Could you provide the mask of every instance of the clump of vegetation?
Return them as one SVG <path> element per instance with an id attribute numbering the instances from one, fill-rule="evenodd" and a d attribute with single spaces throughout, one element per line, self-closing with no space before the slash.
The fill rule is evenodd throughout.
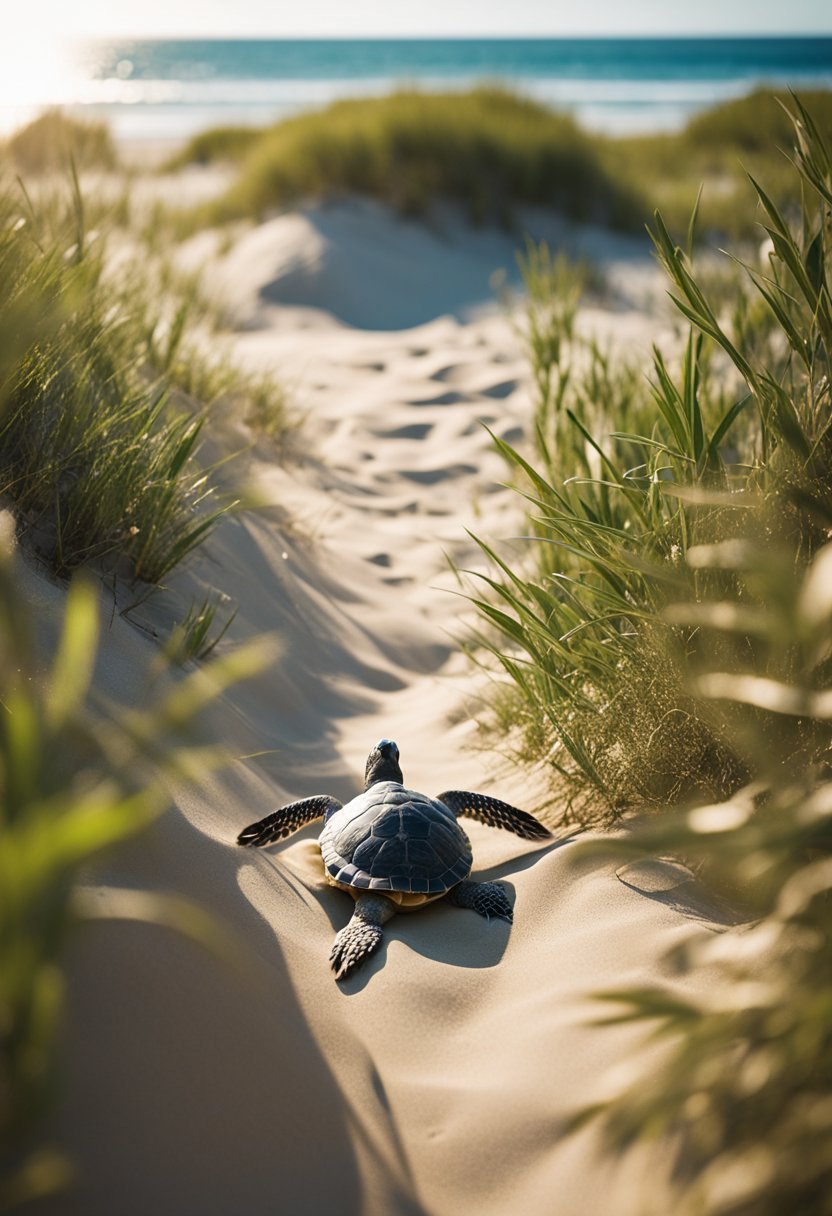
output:
<path id="1" fill-rule="evenodd" d="M 704 186 L 699 228 L 704 235 L 747 241 L 756 239 L 760 216 L 755 207 L 756 199 L 747 174 L 766 181 L 767 192 L 779 209 L 796 210 L 793 172 L 787 156 L 793 141 L 791 122 L 777 94 L 766 88 L 744 97 L 715 105 L 693 117 L 680 133 L 645 135 L 599 140 L 598 147 L 607 168 L 614 177 L 638 181 L 652 208 L 659 207 L 669 230 L 681 238 L 700 189 Z M 810 109 L 821 132 L 832 131 L 832 92 L 819 90 L 802 94 L 803 103 Z"/>
<path id="2" fill-rule="evenodd" d="M 243 418 L 253 431 L 264 436 L 281 449 L 294 428 L 298 425 L 299 416 L 293 407 L 286 389 L 274 375 L 268 372 L 243 376 L 238 372 L 237 381 L 237 393 L 244 397 Z"/>
<path id="3" fill-rule="evenodd" d="M 5 152 L 19 172 L 25 175 L 66 170 L 72 161 L 80 169 L 113 169 L 117 163 L 117 155 L 110 131 L 106 124 L 84 121 L 72 118 L 57 109 L 47 111 L 13 134 L 6 143 Z"/>
<path id="4" fill-rule="evenodd" d="M 199 441 L 211 407 L 258 413 L 267 397 L 274 405 L 270 421 L 275 432 L 285 423 L 285 397 L 272 382 L 241 373 L 230 363 L 207 353 L 194 332 L 195 294 L 167 276 L 161 293 L 131 261 L 109 268 L 103 241 L 87 230 L 84 202 L 76 181 L 71 204 L 48 198 L 37 205 L 9 194 L 0 199 L 0 274 L 11 289 L 0 306 L 0 324 L 54 316 L 55 326 L 30 325 L 27 341 L 17 343 L 14 364 L 5 370 L 6 408 L 0 420 L 0 495 L 14 506 L 19 525 L 60 576 L 93 561 L 133 578 L 157 584 L 199 544 L 230 504 L 218 501 L 211 477 L 198 463 Z"/>
<path id="5" fill-rule="evenodd" d="M 609 1100 L 579 1113 L 573 1127 L 597 1119 L 607 1148 L 615 1155 L 639 1141 L 661 1140 L 661 1159 L 670 1163 L 680 1190 L 674 1208 L 687 1216 L 778 1216 L 788 1210 L 811 1216 L 827 1214 L 832 1183 L 832 1057 L 830 944 L 832 935 L 832 787 L 829 777 L 829 724 L 832 717 L 832 545 L 820 549 L 799 581 L 794 578 L 794 560 L 773 561 L 769 550 L 728 542 L 700 557 L 736 573 L 740 596 L 708 601 L 709 616 L 743 648 L 750 619 L 741 593 L 748 583 L 769 589 L 770 597 L 757 611 L 753 626 L 774 665 L 791 673 L 789 680 L 774 679 L 759 665 L 752 675 L 720 670 L 701 675 L 694 688 L 702 706 L 731 705 L 739 725 L 737 736 L 752 780 L 725 802 L 667 813 L 616 842 L 615 856 L 680 855 L 741 901 L 752 925 L 720 935 L 706 935 L 674 954 L 674 972 L 708 970 L 707 986 L 630 989 L 599 994 L 612 1009 L 601 1024 L 642 1023 L 651 1038 L 667 1047 L 660 1066 L 630 1077 Z M 701 605 L 682 603 L 676 611 L 693 626 L 701 620 Z M 816 764 L 806 763 L 806 734 L 817 739 Z"/>
<path id="6" fill-rule="evenodd" d="M 239 163 L 263 136 L 262 128 L 247 126 L 221 126 L 208 129 L 193 136 L 187 141 L 183 148 L 166 162 L 165 169 L 169 171 L 175 171 L 191 164 L 204 165 L 220 162 Z"/>
<path id="7" fill-rule="evenodd" d="M 237 609 L 233 610 L 221 625 L 218 618 L 219 610 L 227 601 L 227 597 L 208 595 L 198 607 L 193 601 L 182 621 L 177 624 L 165 644 L 165 653 L 171 662 L 181 666 L 191 660 L 200 662 L 209 657 L 223 638 L 237 615 Z"/>
<path id="8" fill-rule="evenodd" d="M 214 220 L 259 215 L 309 196 L 330 197 L 355 192 L 381 199 L 407 214 L 424 215 L 441 198 L 461 202 L 474 222 L 506 222 L 518 204 L 538 204 L 551 207 L 576 220 L 592 221 L 620 228 L 633 228 L 645 212 L 630 187 L 606 171 L 591 140 L 569 117 L 499 88 L 482 88 L 463 94 L 429 94 L 406 90 L 381 98 L 339 101 L 323 111 L 292 118 L 253 137 L 248 131 L 241 141 L 246 150 L 235 185 L 205 216 Z M 228 158 L 234 137 L 229 131 L 208 132 L 190 148 L 192 155 Z"/>
<path id="9" fill-rule="evenodd" d="M 794 128 L 789 113 L 770 89 L 757 89 L 745 96 L 714 105 L 691 119 L 685 129 L 685 141 L 691 147 L 742 152 L 759 152 L 767 155 L 788 154 L 794 140 Z M 832 131 L 832 91 L 815 90 L 801 93 L 802 103 L 810 109 L 820 132 Z"/>
<path id="10" fill-rule="evenodd" d="M 658 214 L 654 239 L 691 329 L 677 376 L 656 349 L 650 385 L 643 384 L 634 369 L 575 336 L 556 270 L 541 253 L 528 256 L 523 266 L 528 290 L 526 332 L 537 395 L 534 463 L 500 440 L 498 446 L 522 481 L 530 509 L 532 564 L 520 573 L 483 543 L 495 566 L 486 595 L 475 600 L 489 627 L 480 640 L 511 679 L 497 705 L 503 724 L 521 732 L 525 755 L 550 766 L 577 813 L 617 813 L 635 806 L 663 805 L 698 792 L 714 799 L 728 797 L 749 775 L 729 705 L 719 717 L 690 694 L 691 674 L 713 662 L 715 648 L 730 670 L 772 672 L 772 658 L 753 626 L 766 598 L 751 581 L 739 588 L 737 572 L 700 557 L 729 537 L 786 549 L 800 570 L 824 540 L 832 515 L 832 437 L 829 402 L 832 349 L 824 231 L 820 204 L 807 200 L 803 226 L 796 237 L 763 188 L 757 187 L 773 248 L 768 271 L 747 267 L 750 291 L 764 301 L 770 318 L 754 323 L 745 290 L 736 295 L 734 309 L 717 316 L 694 277 L 690 255 L 675 246 Z M 806 189 L 822 200 L 829 169 L 824 144 L 807 110 L 798 107 L 798 168 Z M 749 625 L 741 644 L 731 643 L 709 601 L 718 594 L 736 594 Z M 696 625 L 676 618 L 669 606 L 680 601 L 698 605 Z M 801 756 L 808 762 L 817 753 L 817 734 L 807 729 Z"/>
<path id="11" fill-rule="evenodd" d="M 115 555 L 125 558 L 134 577 L 158 583 L 206 534 L 222 509 L 200 513 L 213 494 L 204 473 L 192 459 L 204 418 L 170 410 L 165 382 L 148 383 L 141 373 L 140 338 L 134 318 L 103 281 L 103 257 L 100 248 L 88 246 L 80 192 L 69 212 L 56 204 L 22 216 L 9 197 L 2 200 L 0 264 L 4 281 L 14 285 L 7 309 L 16 309 L 15 293 L 31 291 L 46 308 L 62 313 L 55 330 L 22 348 L 9 378 L 4 414 L 0 420 L 0 494 L 14 505 L 21 525 L 32 533 L 58 573 L 65 574 L 80 564 Z"/>
<path id="12" fill-rule="evenodd" d="M 527 291 L 523 332 L 532 370 L 535 394 L 534 461 L 497 437 L 494 441 L 518 479 L 528 505 L 529 530 L 522 566 L 480 540 L 494 573 L 483 579 L 487 594 L 473 599 L 488 627 L 476 636 L 474 653 L 495 657 L 510 681 L 497 687 L 496 723 L 513 737 L 523 758 L 552 767 L 557 798 L 567 794 L 567 813 L 583 818 L 615 814 L 639 804 L 661 805 L 699 789 L 710 797 L 726 796 L 744 774 L 729 742 L 721 747 L 685 689 L 685 675 L 696 649 L 664 617 L 669 600 L 683 591 L 694 595 L 694 577 L 683 561 L 688 544 L 719 533 L 715 514 L 669 491 L 698 483 L 719 456 L 720 442 L 738 409 L 708 397 L 704 384 L 707 355 L 703 344 L 691 338 L 683 357 L 684 392 L 677 394 L 662 357 L 656 352 L 656 378 L 652 389 L 635 362 L 574 333 L 579 286 L 561 258 L 553 260 L 545 248 L 530 247 L 521 265 Z"/>
<path id="13" fill-rule="evenodd" d="M 228 415 L 240 419 L 255 433 L 267 437 L 280 451 L 296 422 L 286 389 L 272 372 L 249 372 L 221 352 L 210 352 L 206 335 L 193 333 L 178 342 L 173 355 L 165 356 L 162 366 L 165 377 L 173 388 L 204 410 L 209 418 Z"/>
<path id="14" fill-rule="evenodd" d="M 620 807 L 644 802 L 644 782 L 689 764 L 707 801 L 690 798 L 632 823 L 630 832 L 582 844 L 575 856 L 679 856 L 743 905 L 752 924 L 717 935 L 702 935 L 673 953 L 672 971 L 709 969 L 683 990 L 675 983 L 599 994 L 612 1009 L 603 1024 L 640 1022 L 664 1051 L 646 1070 L 639 1058 L 613 1097 L 575 1115 L 574 1127 L 595 1119 L 612 1154 L 653 1139 L 678 1186 L 674 1207 L 686 1216 L 822 1216 L 828 1212 L 832 1172 L 832 970 L 832 792 L 829 724 L 832 719 L 832 270 L 832 153 L 811 113 L 796 99 L 793 201 L 799 220 L 790 225 L 765 189 L 754 183 L 771 249 L 766 267 L 747 266 L 747 287 L 717 308 L 657 215 L 654 238 L 680 311 L 692 325 L 679 372 L 656 350 L 649 394 L 615 370 L 608 384 L 600 354 L 574 345 L 572 301 L 546 291 L 555 272 L 544 254 L 528 259 L 528 337 L 538 394 L 537 453 L 533 464 L 503 443 L 500 449 L 524 479 L 535 557 L 525 574 L 496 559 L 490 595 L 480 600 L 488 643 L 508 674 L 535 752 L 578 792 L 607 799 L 618 790 Z M 662 738 L 666 718 L 683 720 Z"/>

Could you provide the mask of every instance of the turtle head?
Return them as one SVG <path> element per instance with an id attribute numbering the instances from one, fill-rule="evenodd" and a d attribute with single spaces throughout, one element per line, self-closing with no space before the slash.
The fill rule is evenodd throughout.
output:
<path id="1" fill-rule="evenodd" d="M 379 741 L 370 753 L 367 760 L 365 771 L 365 788 L 369 788 L 373 784 L 380 781 L 392 781 L 401 783 L 403 778 L 399 762 L 399 750 L 397 745 L 394 741 L 384 738 Z"/>

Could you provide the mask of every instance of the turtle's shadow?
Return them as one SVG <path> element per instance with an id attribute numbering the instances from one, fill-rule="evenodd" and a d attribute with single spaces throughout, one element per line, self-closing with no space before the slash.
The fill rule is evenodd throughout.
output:
<path id="1" fill-rule="evenodd" d="M 493 866 L 487 870 L 481 869 L 475 865 L 471 878 L 477 881 L 502 881 L 511 875 L 527 870 L 539 862 L 543 858 L 572 843 L 578 838 L 579 833 L 574 833 L 555 838 L 544 844 L 525 853 Z"/>
<path id="2" fill-rule="evenodd" d="M 397 939 L 422 957 L 459 969 L 487 969 L 495 967 L 502 960 L 511 934 L 518 926 L 497 918 L 486 919 L 469 909 L 459 908 L 445 898 L 417 911 L 398 914 L 384 926 L 384 938 L 376 954 L 338 985 L 346 995 L 358 994 L 386 964 L 388 941 Z M 475 868 L 471 876 L 474 881 L 500 881 L 514 910 L 517 891 L 508 876 L 530 868 L 543 857 L 573 840 L 572 836 L 556 839 L 547 845 L 484 870 Z M 336 933 L 347 922 L 332 915 L 336 907 L 334 900 L 324 902 Z"/>
<path id="3" fill-rule="evenodd" d="M 488 920 L 470 910 L 456 907 L 445 898 L 415 913 L 399 914 L 385 925 L 382 943 L 377 952 L 352 974 L 337 985 L 345 994 L 352 995 L 361 992 L 378 972 L 385 967 L 388 945 L 391 940 L 399 940 L 415 953 L 451 967 L 487 969 L 496 966 L 504 954 L 513 925 L 501 919 L 493 918 Z M 515 900 L 514 885 L 503 880 L 503 886 L 513 907 Z"/>

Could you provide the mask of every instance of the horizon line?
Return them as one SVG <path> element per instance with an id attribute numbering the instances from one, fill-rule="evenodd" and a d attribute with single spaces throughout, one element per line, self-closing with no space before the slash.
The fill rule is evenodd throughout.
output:
<path id="1" fill-rule="evenodd" d="M 336 33 L 326 35 L 306 33 L 281 34 L 272 32 L 230 33 L 213 32 L 201 34 L 191 32 L 161 33 L 118 33 L 62 35 L 62 40 L 102 41 L 111 39 L 169 41 L 303 41 L 316 42 L 339 41 L 553 41 L 632 41 L 646 40 L 675 41 L 720 40 L 777 40 L 832 39 L 832 27 L 828 30 L 787 31 L 767 30 L 752 33 L 737 31 L 692 32 L 588 33 L 551 33 L 539 32 L 517 33 L 374 33 L 358 34 Z"/>

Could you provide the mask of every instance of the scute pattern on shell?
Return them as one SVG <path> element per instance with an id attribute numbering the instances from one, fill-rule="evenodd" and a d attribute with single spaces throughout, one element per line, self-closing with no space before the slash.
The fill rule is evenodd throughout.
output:
<path id="1" fill-rule="evenodd" d="M 451 811 L 441 803 L 393 782 L 379 782 L 330 816 L 319 839 L 323 860 L 329 874 L 336 882 L 360 889 L 439 895 L 449 890 L 469 875 L 473 863 L 470 842 Z"/>

